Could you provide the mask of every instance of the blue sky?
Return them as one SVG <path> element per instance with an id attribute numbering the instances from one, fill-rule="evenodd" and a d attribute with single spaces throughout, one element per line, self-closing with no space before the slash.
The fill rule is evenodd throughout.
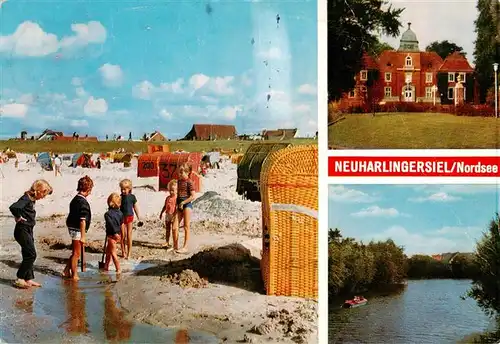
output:
<path id="1" fill-rule="evenodd" d="M 476 242 L 487 228 L 490 221 L 499 210 L 499 198 L 500 186 L 494 185 L 329 185 L 329 228 L 340 228 L 344 236 L 352 237 L 363 241 L 392 239 L 399 245 L 404 245 L 406 254 L 432 254 L 457 251 L 472 252 Z"/>
<path id="2" fill-rule="evenodd" d="M 314 134 L 317 129 L 317 1 L 299 1 L 248 2 L 236 1 L 211 2 L 207 9 L 207 2 L 133 1 L 32 1 L 8 0 L 2 3 L 0 11 L 0 105 L 2 114 L 0 132 L 1 137 L 17 135 L 23 130 L 36 134 L 47 128 L 92 135 L 117 134 L 138 136 L 158 129 L 171 138 L 183 137 L 193 123 L 235 124 L 239 133 L 247 133 L 280 127 L 298 127 L 301 135 Z M 279 26 L 276 19 L 278 13 L 280 17 Z"/>

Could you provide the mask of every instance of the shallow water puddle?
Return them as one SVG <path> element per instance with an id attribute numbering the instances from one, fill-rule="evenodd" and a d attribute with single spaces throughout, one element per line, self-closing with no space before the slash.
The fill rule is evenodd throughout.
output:
<path id="1" fill-rule="evenodd" d="M 98 262 L 87 262 L 87 271 L 79 274 L 80 280 L 76 282 L 55 277 L 47 277 L 43 282 L 43 287 L 38 289 L 29 298 L 18 298 L 13 306 L 33 315 L 36 321 L 42 322 L 41 331 L 37 331 L 36 338 L 37 343 L 65 342 L 78 343 L 100 343 L 104 342 L 137 343 L 219 343 L 214 335 L 184 329 L 168 328 L 162 328 L 144 324 L 135 323 L 126 319 L 125 314 L 120 308 L 111 291 L 110 284 L 115 283 L 119 277 L 114 272 L 100 273 L 97 268 Z M 125 262 L 122 268 L 125 274 L 152 266 L 152 264 L 144 264 L 132 262 Z M 25 321 L 20 319 L 18 329 L 12 328 L 8 330 L 13 333 L 23 331 Z M 8 333 L 4 332 L 2 336 L 8 342 Z"/>

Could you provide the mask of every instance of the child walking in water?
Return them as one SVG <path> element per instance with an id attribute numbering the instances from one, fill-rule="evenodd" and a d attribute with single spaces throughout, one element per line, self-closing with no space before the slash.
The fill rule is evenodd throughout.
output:
<path id="1" fill-rule="evenodd" d="M 107 199 L 107 203 L 109 208 L 104 216 L 105 220 L 106 236 L 107 243 L 106 246 L 106 253 L 104 270 L 107 271 L 109 270 L 109 266 L 111 259 L 112 259 L 116 269 L 116 274 L 121 272 L 120 266 L 117 255 L 117 245 L 121 240 L 120 234 L 123 221 L 123 215 L 120 209 L 121 203 L 121 199 L 120 195 L 116 193 L 112 193 Z"/>
<path id="2" fill-rule="evenodd" d="M 22 262 L 17 273 L 17 279 L 13 285 L 19 288 L 28 288 L 32 286 L 38 287 L 42 285 L 34 281 L 34 275 L 33 266 L 36 259 L 36 251 L 33 234 L 33 229 L 36 223 L 36 212 L 34 207 L 36 201 L 44 198 L 48 195 L 52 194 L 52 188 L 46 180 L 36 180 L 28 191 L 17 201 L 10 206 L 9 209 L 14 217 L 16 223 L 14 231 L 14 238 L 21 247 L 22 258 Z"/>
<path id="3" fill-rule="evenodd" d="M 177 197 L 177 180 L 173 179 L 168 183 L 168 187 L 169 195 L 166 199 L 163 207 L 160 214 L 160 221 L 164 213 L 166 214 L 165 218 L 166 236 L 166 242 L 164 245 L 168 251 L 172 250 L 172 247 L 169 245 L 171 233 L 173 234 L 173 250 L 178 250 L 178 231 L 176 203 Z"/>
<path id="4" fill-rule="evenodd" d="M 86 241 L 86 234 L 90 226 L 91 220 L 91 209 L 86 197 L 90 195 L 94 185 L 92 180 L 89 176 L 85 176 L 80 178 L 77 185 L 77 193 L 70 203 L 69 208 L 69 213 L 66 222 L 69 234 L 72 240 L 72 253 L 66 266 L 63 273 L 64 277 L 72 278 L 74 280 L 78 280 L 77 263 Z"/>
<path id="5" fill-rule="evenodd" d="M 121 236 L 122 240 L 121 243 L 122 255 L 127 259 L 130 257 L 132 245 L 132 232 L 133 228 L 134 212 L 138 220 L 140 220 L 136 196 L 132 194 L 132 182 L 128 179 L 123 179 L 119 184 L 121 191 L 121 205 L 120 209 L 123 214 L 123 223 L 121 232 Z M 127 248 L 125 251 L 125 241 Z"/>
<path id="6" fill-rule="evenodd" d="M 179 224 L 183 219 L 184 223 L 184 232 L 185 234 L 183 247 L 176 252 L 180 253 L 187 253 L 187 245 L 189 240 L 190 220 L 191 212 L 193 207 L 192 202 L 195 198 L 195 192 L 193 184 L 190 178 L 192 170 L 190 166 L 186 163 L 179 167 L 179 179 L 177 183 L 178 195 L 177 199 L 178 219 Z"/>

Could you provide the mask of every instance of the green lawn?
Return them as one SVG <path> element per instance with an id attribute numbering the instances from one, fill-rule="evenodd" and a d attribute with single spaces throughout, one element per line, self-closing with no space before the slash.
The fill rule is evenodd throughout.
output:
<path id="1" fill-rule="evenodd" d="M 0 142 L 0 150 L 2 151 L 9 148 L 17 152 L 28 153 L 42 152 L 65 153 L 87 152 L 102 153 L 122 148 L 129 152 L 147 152 L 147 147 L 148 143 L 142 142 L 115 141 L 86 142 L 30 141 L 5 140 Z M 164 143 L 170 145 L 171 152 L 180 149 L 192 152 L 203 151 L 209 151 L 215 148 L 227 150 L 232 149 L 242 149 L 244 152 L 253 141 L 223 140 L 225 141 L 176 141 L 166 142 Z M 317 141 L 312 139 L 294 139 L 288 142 L 295 144 L 316 144 Z M 267 143 L 273 141 L 263 141 Z"/>
<path id="2" fill-rule="evenodd" d="M 374 117 L 370 114 L 347 114 L 345 119 L 334 124 L 329 127 L 329 144 L 332 148 L 361 149 L 488 149 L 500 148 L 500 119 L 489 117 L 471 117 L 432 113 L 378 113 Z"/>

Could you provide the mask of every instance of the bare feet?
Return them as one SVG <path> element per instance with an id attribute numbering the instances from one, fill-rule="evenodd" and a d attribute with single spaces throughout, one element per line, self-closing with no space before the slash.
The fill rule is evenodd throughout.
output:
<path id="1" fill-rule="evenodd" d="M 26 289 L 30 287 L 30 286 L 26 281 L 21 279 L 17 279 L 13 284 L 14 287 L 22 289 Z"/>
<path id="2" fill-rule="evenodd" d="M 41 287 L 41 284 L 32 280 L 29 280 L 25 282 L 31 286 L 36 287 Z"/>
<path id="3" fill-rule="evenodd" d="M 62 277 L 66 278 L 70 278 L 72 274 L 71 273 L 71 269 L 65 268 L 65 269 L 62 274 Z"/>
<path id="4" fill-rule="evenodd" d="M 79 276 L 75 274 L 74 274 L 71 279 L 75 281 L 78 281 L 79 280 Z"/>
<path id="5" fill-rule="evenodd" d="M 188 251 L 186 247 L 183 247 L 175 252 L 180 253 L 184 254 L 188 253 Z"/>
<path id="6" fill-rule="evenodd" d="M 121 268 L 120 270 L 118 270 L 117 269 L 116 274 L 121 274 L 122 272 Z"/>

